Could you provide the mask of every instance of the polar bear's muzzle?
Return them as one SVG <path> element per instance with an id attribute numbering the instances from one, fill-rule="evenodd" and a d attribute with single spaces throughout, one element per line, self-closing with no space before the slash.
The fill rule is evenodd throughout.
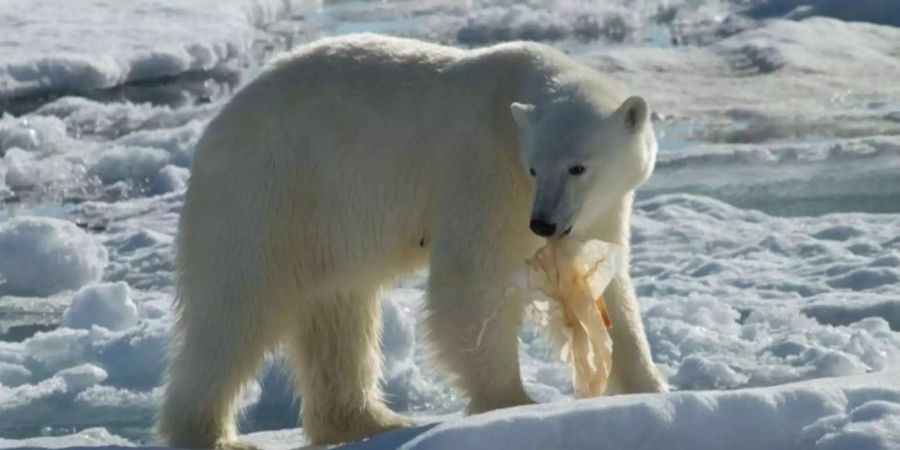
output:
<path id="1" fill-rule="evenodd" d="M 557 225 L 546 220 L 547 219 L 536 218 L 532 218 L 530 222 L 530 228 L 532 232 L 539 236 L 544 237 L 552 237 L 556 233 Z"/>

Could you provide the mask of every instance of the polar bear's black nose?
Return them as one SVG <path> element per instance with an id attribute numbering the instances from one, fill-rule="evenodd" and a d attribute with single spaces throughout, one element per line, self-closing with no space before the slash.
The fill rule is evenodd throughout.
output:
<path id="1" fill-rule="evenodd" d="M 553 236 L 556 230 L 556 224 L 552 224 L 540 219 L 533 219 L 530 223 L 530 229 L 536 234 L 543 237 L 548 237 Z"/>

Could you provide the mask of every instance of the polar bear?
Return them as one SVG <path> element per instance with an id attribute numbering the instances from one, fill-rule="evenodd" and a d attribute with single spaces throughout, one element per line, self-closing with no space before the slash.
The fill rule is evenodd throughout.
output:
<path id="1" fill-rule="evenodd" d="M 234 419 L 236 397 L 268 352 L 283 349 L 295 372 L 297 390 L 302 399 L 302 425 L 312 443 L 325 444 L 354 440 L 412 423 L 385 407 L 379 387 L 379 292 L 394 280 L 418 268 L 429 266 L 426 324 L 437 364 L 452 373 L 469 400 L 468 413 L 531 403 L 520 377 L 516 338 L 523 319 L 523 302 L 507 296 L 511 274 L 550 237 L 597 238 L 627 247 L 633 190 L 652 173 L 657 148 L 646 103 L 592 69 L 547 46 L 533 43 L 510 43 L 469 51 L 398 38 L 358 35 L 317 41 L 278 59 L 261 75 L 238 92 L 211 123 L 198 143 L 180 221 L 177 242 L 177 319 L 158 432 L 167 444 L 180 447 L 239 447 Z M 611 389 L 623 393 L 666 391 L 666 385 L 652 362 L 626 263 L 606 291 L 615 348 Z"/>

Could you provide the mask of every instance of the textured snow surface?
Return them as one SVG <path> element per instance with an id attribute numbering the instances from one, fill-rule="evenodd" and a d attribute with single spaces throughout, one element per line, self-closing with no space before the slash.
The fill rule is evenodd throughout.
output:
<path id="1" fill-rule="evenodd" d="M 765 389 L 628 396 L 509 409 L 460 420 L 450 420 L 433 427 L 420 430 L 421 434 L 408 440 L 386 435 L 366 443 L 348 446 L 354 449 L 494 449 L 498 448 L 529 449 L 565 448 L 574 450 L 603 448 L 618 449 L 638 448 L 684 450 L 694 450 L 730 448 L 735 450 L 776 449 L 886 450 L 900 446 L 900 389 L 896 384 L 898 372 L 887 372 L 876 375 L 838 380 L 824 380 Z"/>
<path id="2" fill-rule="evenodd" d="M 658 448 L 891 449 L 900 446 L 900 132 L 900 29 L 865 22 L 891 23 L 892 2 L 861 1 L 871 18 L 847 17 L 829 1 L 505 1 L 327 2 L 319 17 L 323 34 L 376 31 L 466 45 L 518 38 L 546 40 L 617 78 L 651 101 L 661 147 L 656 173 L 638 195 L 634 213 L 632 271 L 655 361 L 677 392 L 669 395 L 608 398 L 572 403 L 569 373 L 540 332 L 528 323 L 520 336 L 520 358 L 527 389 L 545 405 L 460 419 L 464 401 L 429 361 L 419 321 L 427 273 L 414 274 L 386 292 L 383 304 L 384 387 L 391 406 L 428 420 L 439 414 L 442 423 L 384 436 L 350 448 L 598 448 Z M 196 140 L 236 87 L 258 73 L 258 53 L 303 42 L 312 3 L 268 0 L 135 1 L 120 5 L 91 0 L 59 2 L 0 1 L 0 30 L 19 30 L 0 39 L 0 103 L 14 95 L 28 104 L 0 117 L 0 446 L 148 445 L 164 367 L 173 293 L 173 241 Z M 242 432 L 286 428 L 247 436 L 267 448 L 295 448 L 303 444 L 289 378 L 275 354 L 241 396 Z M 239 79 L 221 86 L 211 74 L 227 66 Z M 81 97 L 52 95 L 98 89 L 114 93 Z M 123 83 L 150 77 L 153 85 Z"/>
<path id="3" fill-rule="evenodd" d="M 116 446 L 133 446 L 133 444 L 124 438 L 111 434 L 106 430 L 102 428 L 89 428 L 74 434 L 59 437 L 55 436 L 37 437 L 19 440 L 12 440 L 0 438 L 0 447 L 8 448 L 15 447 L 50 448 L 85 447 Z"/>
<path id="4" fill-rule="evenodd" d="M 62 326 L 74 329 L 89 329 L 94 326 L 99 326 L 111 330 L 118 331 L 135 326 L 138 321 L 138 315 L 137 308 L 131 299 L 129 286 L 125 281 L 112 284 L 98 284 L 89 286 L 82 289 L 73 297 L 71 305 L 65 311 L 61 319 Z"/>
<path id="5" fill-rule="evenodd" d="M 58 91 L 68 92 L 107 88 L 131 81 L 169 76 L 191 71 L 208 71 L 218 68 L 246 52 L 258 32 L 255 27 L 272 21 L 287 14 L 292 0 L 194 0 L 189 2 L 166 0 L 134 0 L 113 3 L 101 0 L 53 0 L 37 2 L 26 0 L 6 0 L 0 15 L 0 29 L 8 31 L 0 42 L 0 51 L 4 56 L 0 66 L 0 99 Z M 314 3 L 297 0 L 294 6 Z"/>
<path id="6" fill-rule="evenodd" d="M 108 261 L 108 252 L 94 237 L 86 233 L 71 222 L 52 218 L 30 217 L 17 217 L 0 224 L 0 292 L 21 295 L 49 295 L 65 290 L 78 288 L 100 278 Z"/>

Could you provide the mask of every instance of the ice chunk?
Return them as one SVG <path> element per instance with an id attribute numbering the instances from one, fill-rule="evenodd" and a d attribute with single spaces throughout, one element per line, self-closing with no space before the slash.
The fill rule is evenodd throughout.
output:
<path id="1" fill-rule="evenodd" d="M 28 382 L 31 378 L 32 374 L 28 369 L 20 365 L 0 361 L 0 385 L 15 387 Z"/>
<path id="2" fill-rule="evenodd" d="M 127 329 L 135 325 L 138 320 L 138 310 L 130 295 L 130 289 L 127 283 L 117 282 L 91 285 L 83 288 L 76 294 L 70 306 L 64 313 L 62 319 L 62 325 L 70 328 L 81 329 L 88 329 L 96 325 L 115 331 Z"/>
<path id="3" fill-rule="evenodd" d="M 21 440 L 0 438 L 0 448 L 19 448 L 23 447 L 36 448 L 46 448 L 50 449 L 74 447 L 92 447 L 101 445 L 116 446 L 132 446 L 134 444 L 124 438 L 110 433 L 104 428 L 89 428 L 70 435 L 58 436 L 46 436 L 30 438 Z"/>
<path id="4" fill-rule="evenodd" d="M 91 236 L 70 222 L 54 218 L 25 216 L 15 218 L 0 224 L 0 275 L 5 281 L 0 287 L 0 291 L 18 295 L 49 295 L 65 290 L 76 289 L 86 284 L 99 280 L 108 261 L 108 251 Z"/>
<path id="5" fill-rule="evenodd" d="M 162 194 L 172 192 L 183 191 L 186 187 L 189 174 L 189 170 L 169 164 L 161 168 L 153 179 L 149 189 L 151 194 Z"/>
<path id="6" fill-rule="evenodd" d="M 119 147 L 104 153 L 92 168 L 91 172 L 97 175 L 105 185 L 120 181 L 132 181 L 136 183 L 149 183 L 168 162 L 168 155 L 162 150 L 153 148 L 135 147 Z"/>
<path id="7" fill-rule="evenodd" d="M 57 117 L 41 116 L 29 116 L 25 118 L 16 118 L 8 115 L 0 116 L 0 157 L 6 151 L 13 148 L 20 148 L 29 152 L 42 153 L 51 153 L 63 151 L 67 140 L 65 123 Z"/>
<path id="8" fill-rule="evenodd" d="M 107 378 L 107 372 L 100 367 L 90 364 L 83 364 L 78 366 L 62 370 L 55 375 L 65 381 L 68 392 L 79 392 L 91 386 L 98 384 Z"/>
<path id="9" fill-rule="evenodd" d="M 59 328 L 48 332 L 40 332 L 23 342 L 21 351 L 28 357 L 28 367 L 34 372 L 47 376 L 66 368 L 81 364 L 85 361 L 92 340 L 97 338 L 97 334 L 87 330 L 77 330 L 66 328 Z"/>

